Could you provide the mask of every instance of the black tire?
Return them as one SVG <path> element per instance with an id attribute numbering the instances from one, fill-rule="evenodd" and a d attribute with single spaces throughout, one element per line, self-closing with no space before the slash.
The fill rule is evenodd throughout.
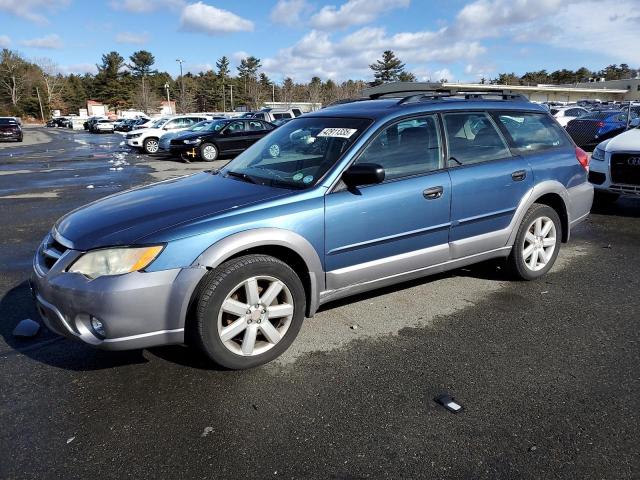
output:
<path id="1" fill-rule="evenodd" d="M 203 161 L 210 162 L 217 160 L 219 153 L 218 147 L 212 143 L 203 143 L 200 147 L 199 151 L 200 157 Z M 213 152 L 213 154 L 210 153 Z"/>
<path id="2" fill-rule="evenodd" d="M 594 203 L 601 205 L 610 205 L 616 202 L 620 198 L 620 194 L 604 191 L 600 191 L 596 190 L 594 194 Z"/>
<path id="3" fill-rule="evenodd" d="M 153 137 L 149 137 L 143 141 L 143 151 L 147 154 L 154 154 L 158 152 L 159 148 L 159 141 L 157 138 Z"/>
<path id="4" fill-rule="evenodd" d="M 519 227 L 513 247 L 507 261 L 507 265 L 510 272 L 516 279 L 525 280 L 534 280 L 546 274 L 553 266 L 559 252 L 562 236 L 562 225 L 558 213 L 552 208 L 546 205 L 534 203 L 529 209 L 525 215 Z M 545 217 L 551 220 L 555 229 L 555 243 L 553 251 L 545 266 L 538 270 L 533 270 L 525 261 L 524 257 L 525 241 L 525 237 L 529 231 L 529 228 L 535 220 L 542 217 Z"/>
<path id="5" fill-rule="evenodd" d="M 289 347 L 296 337 L 303 323 L 306 306 L 306 297 L 302 282 L 292 268 L 278 259 L 265 255 L 256 254 L 239 257 L 228 261 L 206 275 L 195 301 L 195 315 L 191 335 L 197 346 L 212 360 L 223 367 L 231 369 L 249 369 L 270 362 L 282 354 Z M 228 295 L 232 294 L 238 286 L 248 279 L 256 276 L 267 276 L 275 278 L 284 284 L 290 293 L 293 303 L 293 314 L 288 327 L 279 341 L 262 353 L 246 356 L 234 352 L 223 343 L 218 328 L 218 323 L 222 305 Z M 244 334 L 240 332 L 237 337 Z M 260 331 L 257 335 L 263 335 Z"/>

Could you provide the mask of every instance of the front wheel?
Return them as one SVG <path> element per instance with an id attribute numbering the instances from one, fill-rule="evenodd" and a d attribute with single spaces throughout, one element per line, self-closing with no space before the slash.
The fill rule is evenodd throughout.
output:
<path id="1" fill-rule="evenodd" d="M 547 205 L 539 204 L 533 204 L 527 212 L 520 226 L 510 255 L 508 259 L 508 266 L 515 277 L 524 280 L 534 280 L 546 274 L 554 264 L 559 251 L 562 235 L 562 227 L 560 219 L 556 211 Z"/>
<path id="2" fill-rule="evenodd" d="M 280 356 L 291 344 L 300 330 L 304 317 L 306 298 L 302 283 L 296 273 L 285 263 L 271 256 L 255 254 L 233 259 L 223 264 L 207 276 L 196 301 L 194 329 L 196 343 L 207 356 L 220 365 L 232 369 L 246 369 L 264 364 Z"/>
<path id="3" fill-rule="evenodd" d="M 215 161 L 218 156 L 218 149 L 214 144 L 210 143 L 203 143 L 200 148 L 200 156 L 203 160 L 208 162 Z"/>
<path id="4" fill-rule="evenodd" d="M 158 152 L 159 148 L 159 143 L 158 139 L 154 138 L 148 138 L 144 140 L 143 145 L 143 150 L 148 154 L 153 154 Z"/>

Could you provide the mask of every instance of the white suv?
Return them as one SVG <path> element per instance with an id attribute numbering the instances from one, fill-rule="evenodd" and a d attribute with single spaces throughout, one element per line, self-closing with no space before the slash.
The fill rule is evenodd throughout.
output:
<path id="1" fill-rule="evenodd" d="M 149 127 L 132 131 L 126 135 L 126 142 L 129 146 L 142 149 L 145 153 L 150 154 L 157 153 L 159 149 L 159 140 L 162 135 L 170 131 L 175 132 L 187 129 L 199 122 L 205 120 L 209 120 L 211 116 L 196 114 L 185 115 L 166 117 L 161 118 L 152 123 Z"/>
<path id="2" fill-rule="evenodd" d="M 591 112 L 585 108 L 580 107 L 573 105 L 575 106 L 557 107 L 551 107 L 550 111 L 559 123 L 564 127 L 566 127 L 569 121 L 587 114 Z"/>
<path id="3" fill-rule="evenodd" d="M 600 143 L 593 152 L 590 165 L 589 180 L 594 186 L 597 200 L 601 202 L 613 202 L 622 194 L 627 195 L 640 196 L 640 127 L 638 127 L 640 120 L 636 118 L 630 122 L 636 127 Z"/>

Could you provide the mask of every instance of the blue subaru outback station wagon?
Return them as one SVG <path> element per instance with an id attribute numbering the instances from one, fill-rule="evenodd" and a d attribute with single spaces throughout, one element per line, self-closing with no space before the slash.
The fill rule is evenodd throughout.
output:
<path id="1" fill-rule="evenodd" d="M 458 95 L 454 93 L 371 99 L 333 106 L 292 120 L 260 140 L 219 171 L 208 171 L 119 193 L 77 209 L 58 220 L 36 252 L 32 285 L 40 314 L 50 330 L 104 349 L 134 349 L 183 342 L 198 346 L 211 359 L 227 368 L 242 369 L 264 364 L 282 354 L 294 340 L 305 317 L 311 317 L 322 304 L 345 296 L 490 259 L 503 258 L 516 278 L 533 280 L 550 271 L 562 242 L 568 242 L 572 228 L 589 214 L 594 191 L 587 181 L 588 157 L 543 108 L 512 95 Z"/>

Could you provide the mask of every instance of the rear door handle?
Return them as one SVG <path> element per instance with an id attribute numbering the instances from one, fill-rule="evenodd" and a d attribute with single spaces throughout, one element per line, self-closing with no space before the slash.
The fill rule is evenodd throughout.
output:
<path id="1" fill-rule="evenodd" d="M 441 198 L 443 194 L 443 187 L 441 186 L 435 186 L 437 187 L 432 187 L 427 189 L 423 191 L 423 195 L 425 199 L 429 200 Z"/>
<path id="2" fill-rule="evenodd" d="M 525 179 L 526 177 L 526 171 L 524 170 L 519 170 L 514 172 L 513 172 L 511 176 L 514 181 L 521 181 Z"/>

